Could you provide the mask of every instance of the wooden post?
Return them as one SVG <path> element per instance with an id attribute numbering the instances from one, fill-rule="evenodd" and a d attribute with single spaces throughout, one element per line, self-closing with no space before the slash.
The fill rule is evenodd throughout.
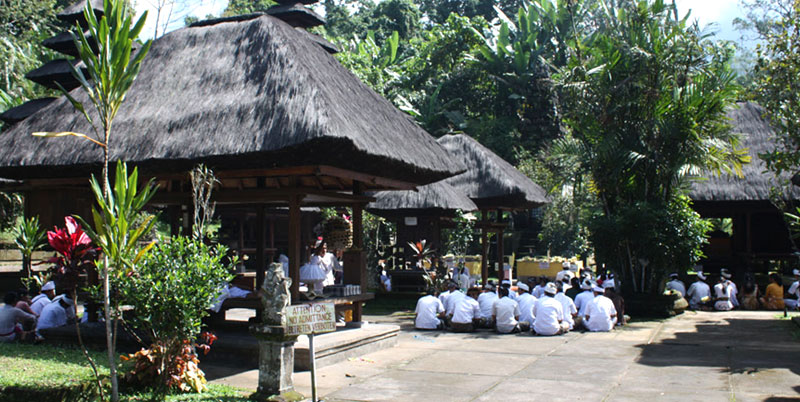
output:
<path id="1" fill-rule="evenodd" d="M 361 292 L 366 292 L 367 280 L 366 253 L 364 249 L 363 234 L 363 204 L 358 203 L 352 205 L 353 213 L 352 219 L 353 229 L 353 247 L 345 254 L 344 275 L 344 282 L 348 284 L 355 284 L 361 286 Z M 353 302 L 353 322 L 362 322 L 362 302 Z M 363 195 L 363 187 L 361 182 L 353 181 L 353 195 Z"/>
<path id="2" fill-rule="evenodd" d="M 482 251 L 481 266 L 482 284 L 485 286 L 488 282 L 488 262 L 489 246 L 487 230 L 486 224 L 481 227 L 481 235 Z M 485 210 L 481 210 L 481 220 L 484 224 L 488 222 L 487 216 L 489 212 Z"/>
<path id="3" fill-rule="evenodd" d="M 265 205 L 261 204 L 256 207 L 256 253 L 255 260 L 256 268 L 255 291 L 257 292 L 263 284 L 265 276 Z M 262 309 L 256 309 L 256 319 L 261 322 L 263 314 Z"/>
<path id="4" fill-rule="evenodd" d="M 168 215 L 170 222 L 170 228 L 171 236 L 177 236 L 180 234 L 181 222 L 180 224 L 181 216 L 181 207 L 178 205 L 168 205 Z"/>
<path id="5" fill-rule="evenodd" d="M 505 278 L 504 263 L 504 243 L 503 238 L 504 232 L 501 228 L 496 232 L 497 238 L 497 244 L 498 266 L 498 270 L 501 274 L 500 280 L 507 279 L 511 278 Z"/>
<path id="6" fill-rule="evenodd" d="M 291 196 L 289 200 L 288 238 L 288 243 L 289 273 L 292 280 L 291 291 L 292 301 L 295 302 L 299 300 L 299 287 L 300 277 L 301 255 L 301 238 L 300 234 L 301 218 L 300 203 L 302 196 Z"/>

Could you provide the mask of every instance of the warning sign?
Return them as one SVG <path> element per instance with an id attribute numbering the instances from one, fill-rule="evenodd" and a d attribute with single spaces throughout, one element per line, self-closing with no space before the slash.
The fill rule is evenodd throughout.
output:
<path id="1" fill-rule="evenodd" d="M 294 305 L 287 307 L 286 311 L 287 327 L 287 335 L 316 334 L 328 332 L 332 332 L 336 330 L 335 319 L 335 309 L 333 303 L 318 303 L 316 304 Z"/>

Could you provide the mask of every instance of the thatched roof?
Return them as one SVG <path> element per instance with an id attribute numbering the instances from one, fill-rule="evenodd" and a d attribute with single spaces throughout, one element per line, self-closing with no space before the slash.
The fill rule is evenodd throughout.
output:
<path id="1" fill-rule="evenodd" d="M 57 98 L 47 97 L 45 98 L 35 99 L 24 103 L 21 105 L 7 110 L 0 115 L 0 120 L 1 120 L 9 124 L 13 124 L 23 120 L 56 100 Z"/>
<path id="2" fill-rule="evenodd" d="M 462 193 L 443 181 L 418 187 L 417 191 L 410 190 L 406 191 L 383 191 L 372 194 L 377 200 L 367 205 L 367 210 L 382 216 L 386 214 L 399 214 L 422 211 L 434 214 L 443 214 L 459 210 L 466 211 L 474 211 L 478 209 L 474 202 Z"/>
<path id="3" fill-rule="evenodd" d="M 87 0 L 81 0 L 66 7 L 56 15 L 58 19 L 73 24 L 77 21 L 84 21 L 83 12 L 86 6 Z M 103 6 L 104 8 L 103 0 L 89 0 L 95 12 L 95 15 L 99 17 L 103 14 Z"/>
<path id="4" fill-rule="evenodd" d="M 250 20 L 176 30 L 155 41 L 114 122 L 115 134 L 111 160 L 125 159 L 153 171 L 182 171 L 201 161 L 217 169 L 254 169 L 287 166 L 327 165 L 421 185 L 437 181 L 463 171 L 464 165 L 449 158 L 445 150 L 407 115 L 369 88 L 317 44 L 286 23 L 270 16 L 261 16 Z M 90 134 L 93 130 L 64 97 L 0 135 L 0 176 L 12 178 L 49 177 L 80 177 L 99 165 L 101 151 L 71 138 L 38 139 L 30 134 L 39 131 L 71 131 Z M 90 104 L 82 89 L 71 93 L 80 101 Z"/>
<path id="5" fill-rule="evenodd" d="M 80 86 L 79 82 L 72 74 L 70 63 L 74 66 L 80 66 L 85 74 L 88 72 L 82 62 L 77 59 L 72 60 L 62 59 L 55 59 L 38 68 L 31 71 L 26 74 L 26 78 L 39 84 L 52 89 L 59 89 L 57 83 L 61 84 L 66 90 L 71 90 Z"/>
<path id="6" fill-rule="evenodd" d="M 42 42 L 42 45 L 55 51 L 63 54 L 75 57 L 79 57 L 79 52 L 75 45 L 71 32 L 64 32 L 47 39 Z M 95 53 L 98 53 L 96 41 L 90 36 L 88 31 L 84 33 L 90 46 L 93 48 Z"/>
<path id="7" fill-rule="evenodd" d="M 450 178 L 445 181 L 459 191 L 465 194 L 482 208 L 526 209 L 540 206 L 549 202 L 544 189 L 500 157 L 467 135 L 459 134 L 457 135 L 446 135 L 438 139 L 439 143 L 447 149 L 452 158 L 463 162 L 469 167 L 466 172 Z"/>
<path id="8" fill-rule="evenodd" d="M 717 176 L 711 173 L 707 174 L 707 180 L 703 180 L 693 183 L 690 196 L 694 201 L 769 201 L 771 188 L 777 184 L 772 172 L 767 170 L 765 162 L 758 155 L 775 148 L 774 130 L 770 125 L 768 119 L 764 116 L 765 110 L 757 104 L 746 102 L 741 102 L 727 112 L 733 132 L 741 134 L 741 146 L 748 149 L 748 153 L 751 158 L 751 162 L 743 167 L 744 178 L 741 179 L 727 174 Z M 788 199 L 800 200 L 800 189 L 790 185 L 789 193 L 784 196 Z M 792 175 L 786 174 L 784 179 L 789 180 Z"/>
<path id="9" fill-rule="evenodd" d="M 326 24 L 325 23 L 325 19 L 313 11 L 300 4 L 294 3 L 296 4 L 282 4 L 271 7 L 265 12 L 284 21 L 295 27 L 309 28 Z"/>

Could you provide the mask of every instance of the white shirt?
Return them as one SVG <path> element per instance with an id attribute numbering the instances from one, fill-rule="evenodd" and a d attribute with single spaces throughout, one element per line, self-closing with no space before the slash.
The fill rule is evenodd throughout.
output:
<path id="1" fill-rule="evenodd" d="M 617 320 L 616 317 L 612 317 L 612 315 L 616 315 L 616 310 L 612 301 L 608 298 L 602 295 L 598 295 L 589 303 L 586 314 L 590 317 L 585 323 L 588 330 L 594 332 L 606 332 L 611 330 L 614 326 Z"/>
<path id="2" fill-rule="evenodd" d="M 50 298 L 45 294 L 41 293 L 34 297 L 31 302 L 31 309 L 36 315 L 40 315 L 43 308 L 47 305 L 51 303 Z"/>
<path id="3" fill-rule="evenodd" d="M 497 331 L 501 333 L 510 333 L 518 323 L 516 317 L 519 317 L 519 310 L 517 302 L 508 297 L 502 297 L 495 302 L 493 306 L 493 317 L 495 315 Z"/>
<path id="4" fill-rule="evenodd" d="M 446 300 L 452 292 L 448 290 L 449 291 L 442 292 L 438 297 L 438 298 L 443 305 L 445 304 Z"/>
<path id="5" fill-rule="evenodd" d="M 428 295 L 419 299 L 417 303 L 415 313 L 416 313 L 415 326 L 416 328 L 425 329 L 435 329 L 439 326 L 440 322 L 439 318 L 437 316 L 444 311 L 441 301 L 432 295 Z"/>
<path id="6" fill-rule="evenodd" d="M 681 297 L 686 297 L 687 293 L 684 283 L 681 281 L 676 279 L 669 281 L 666 285 L 666 289 L 669 290 L 673 290 L 680 293 Z"/>
<path id="7" fill-rule="evenodd" d="M 536 285 L 534 288 L 532 293 L 534 297 L 538 298 L 537 299 L 542 297 L 544 294 L 544 287 L 541 285 Z"/>
<path id="8" fill-rule="evenodd" d="M 737 298 L 738 292 L 738 288 L 736 284 L 729 280 L 727 282 L 728 289 L 728 293 L 730 298 L 730 301 L 734 307 L 738 307 L 739 306 L 738 297 Z"/>
<path id="9" fill-rule="evenodd" d="M 709 284 L 701 281 L 696 281 L 690 285 L 687 294 L 689 297 L 689 305 L 693 308 L 698 307 L 702 302 L 703 298 L 711 296 Z"/>
<path id="10" fill-rule="evenodd" d="M 569 324 L 569 329 L 572 330 L 574 326 L 574 320 L 572 314 L 576 314 L 578 312 L 576 307 L 572 299 L 564 294 L 562 291 L 556 294 L 554 299 L 560 302 L 563 308 L 563 321 Z"/>
<path id="11" fill-rule="evenodd" d="M 25 312 L 15 307 L 4 304 L 0 309 L 0 342 L 5 341 L 11 341 L 15 339 L 14 329 L 17 323 L 34 322 L 37 318 L 33 315 Z"/>
<path id="12" fill-rule="evenodd" d="M 458 300 L 455 307 L 452 319 L 452 322 L 463 324 L 472 323 L 474 319 L 479 318 L 481 313 L 479 304 L 473 297 L 466 296 Z"/>
<path id="13" fill-rule="evenodd" d="M 564 313 L 562 304 L 557 300 L 552 297 L 546 295 L 536 301 L 534 306 L 533 313 L 535 317 L 533 324 L 533 328 L 536 333 L 540 335 L 556 335 L 560 330 L 560 323 L 563 319 Z"/>
<path id="14" fill-rule="evenodd" d="M 569 278 L 570 281 L 574 276 L 573 272 L 569 270 L 562 270 L 557 273 L 556 278 L 555 277 L 556 282 L 562 282 L 565 277 Z"/>
<path id="15" fill-rule="evenodd" d="M 54 302 L 49 304 L 42 310 L 36 328 L 37 334 L 39 330 L 55 327 L 58 327 L 67 325 L 68 314 L 65 308 L 60 305 L 62 304 L 58 302 Z"/>
<path id="16" fill-rule="evenodd" d="M 714 287 L 715 298 L 728 298 L 728 300 L 717 300 L 714 305 L 714 308 L 717 310 L 726 311 L 731 310 L 734 306 L 731 300 L 730 292 L 731 288 L 726 284 L 721 283 L 717 283 Z"/>
<path id="17" fill-rule="evenodd" d="M 509 293 L 508 297 L 512 299 L 512 300 L 516 300 L 518 297 L 518 296 L 517 292 L 512 290 L 510 288 L 508 289 Z M 499 287 L 496 292 L 499 298 Z"/>
<path id="18" fill-rule="evenodd" d="M 788 292 L 788 294 L 800 298 L 800 281 L 796 281 L 789 287 Z"/>
<path id="19" fill-rule="evenodd" d="M 471 287 L 472 281 L 470 275 L 466 273 L 463 273 L 458 276 L 459 287 L 462 289 L 468 289 Z"/>
<path id="20" fill-rule="evenodd" d="M 588 306 L 594 298 L 594 293 L 590 290 L 586 290 L 576 295 L 574 302 L 575 305 L 578 310 L 578 315 L 582 317 L 586 315 L 586 313 Z"/>
<path id="21" fill-rule="evenodd" d="M 330 286 L 335 284 L 334 273 L 333 275 L 334 270 L 339 271 L 341 270 L 341 266 L 335 256 L 331 253 L 327 253 L 321 257 L 316 254 L 311 257 L 310 264 L 315 265 L 319 265 L 325 272 L 326 278 L 323 282 L 323 286 Z"/>
<path id="22" fill-rule="evenodd" d="M 523 293 L 517 297 L 517 301 L 520 313 L 519 316 L 519 320 L 532 324 L 534 319 L 533 308 L 538 299 L 529 293 Z"/>
<path id="23" fill-rule="evenodd" d="M 481 293 L 478 298 L 478 302 L 480 307 L 480 318 L 491 318 L 493 310 L 493 306 L 498 297 L 496 293 L 490 291 Z"/>
<path id="24" fill-rule="evenodd" d="M 450 316 L 454 314 L 455 308 L 459 301 L 467 296 L 463 292 L 459 291 L 456 291 L 450 294 L 443 305 L 446 311 L 446 315 Z"/>

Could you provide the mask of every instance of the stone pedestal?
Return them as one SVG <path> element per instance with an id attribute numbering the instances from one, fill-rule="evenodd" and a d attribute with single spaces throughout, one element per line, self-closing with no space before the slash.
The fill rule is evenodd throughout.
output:
<path id="1" fill-rule="evenodd" d="M 281 326 L 263 325 L 251 325 L 250 332 L 258 339 L 259 347 L 259 372 L 257 392 L 251 398 L 264 401 L 285 401 L 302 400 L 303 396 L 294 391 L 292 376 L 294 368 L 294 345 L 298 337 L 285 335 L 285 328 Z"/>

